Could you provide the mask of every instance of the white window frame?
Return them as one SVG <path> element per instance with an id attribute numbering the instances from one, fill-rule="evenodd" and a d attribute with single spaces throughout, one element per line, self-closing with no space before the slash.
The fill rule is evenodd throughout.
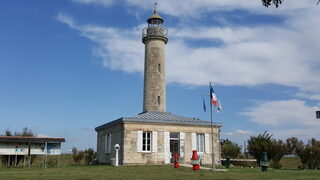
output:
<path id="1" fill-rule="evenodd" d="M 111 153 L 111 148 L 112 150 L 111 145 L 111 133 L 107 133 L 105 136 L 105 153 Z"/>
<path id="2" fill-rule="evenodd" d="M 205 151 L 205 134 L 201 133 L 197 133 L 196 136 L 196 148 L 197 152 L 202 153 L 206 152 Z"/>
<path id="3" fill-rule="evenodd" d="M 142 147 L 141 148 L 141 152 L 151 152 L 152 150 L 152 132 L 150 131 L 143 131 L 142 134 L 142 138 L 141 143 Z M 149 137 L 148 139 L 148 135 L 149 133 Z M 149 150 L 148 148 L 149 146 Z"/>

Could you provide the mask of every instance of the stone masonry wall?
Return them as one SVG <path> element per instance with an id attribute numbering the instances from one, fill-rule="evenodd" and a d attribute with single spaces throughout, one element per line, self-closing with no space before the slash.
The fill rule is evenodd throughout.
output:
<path id="1" fill-rule="evenodd" d="M 126 123 L 124 126 L 125 131 L 124 136 L 124 154 L 123 164 L 164 164 L 164 132 L 185 132 L 185 163 L 190 163 L 192 154 L 191 133 L 201 133 L 210 134 L 211 130 L 210 126 L 192 126 L 172 125 L 170 124 L 166 125 L 138 123 Z M 137 152 L 137 131 L 157 131 L 158 135 L 157 146 L 157 152 Z M 214 138 L 215 142 L 214 147 L 216 165 L 220 163 L 220 138 L 218 134 L 220 129 L 216 127 L 214 129 Z M 203 153 L 202 163 L 205 164 L 211 164 L 211 153 Z M 209 140 L 210 150 L 211 148 L 211 134 Z"/>
<path id="2" fill-rule="evenodd" d="M 113 148 L 115 144 L 119 144 L 121 147 L 121 129 L 122 125 L 118 124 L 109 128 L 107 128 L 100 130 L 97 134 L 97 157 L 98 163 L 109 164 L 110 164 L 110 162 L 111 158 L 115 158 L 115 152 L 114 148 Z M 111 153 L 106 153 L 105 144 L 106 140 L 106 136 L 109 132 L 111 135 Z M 119 162 L 122 162 L 122 155 L 123 149 L 122 146 L 119 152 Z"/>
<path id="3" fill-rule="evenodd" d="M 163 40 L 155 39 L 145 41 L 145 53 L 144 86 L 144 94 L 143 111 L 159 111 L 166 112 L 166 93 L 165 70 L 165 47 L 164 49 L 165 44 Z"/>

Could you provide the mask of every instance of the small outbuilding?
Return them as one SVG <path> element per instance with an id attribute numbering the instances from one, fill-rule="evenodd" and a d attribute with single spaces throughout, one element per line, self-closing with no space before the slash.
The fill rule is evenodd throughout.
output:
<path id="1" fill-rule="evenodd" d="M 45 156 L 52 155 L 61 155 L 61 143 L 66 141 L 65 140 L 64 138 L 39 137 L 16 136 L 0 136 L 0 156 L 4 156 L 8 157 L 6 158 L 8 162 L 5 163 L 9 164 L 13 164 L 17 165 L 17 161 L 20 161 L 16 158 L 24 156 L 23 157 L 24 160 L 26 156 L 41 155 Z M 31 158 L 29 158 L 29 168 L 31 161 L 30 163 Z M 44 167 L 46 167 L 46 159 L 45 162 Z"/>

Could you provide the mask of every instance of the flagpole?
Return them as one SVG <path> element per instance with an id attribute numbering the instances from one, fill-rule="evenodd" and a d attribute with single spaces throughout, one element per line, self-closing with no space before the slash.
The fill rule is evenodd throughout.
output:
<path id="1" fill-rule="evenodd" d="M 211 127 L 211 142 L 212 148 L 211 146 L 212 152 L 212 171 L 215 171 L 215 160 L 214 151 L 214 147 L 213 132 L 213 123 L 212 108 L 212 94 L 211 89 L 212 85 L 211 87 L 211 81 L 209 84 L 210 88 L 209 86 L 210 90 L 210 111 Z"/>

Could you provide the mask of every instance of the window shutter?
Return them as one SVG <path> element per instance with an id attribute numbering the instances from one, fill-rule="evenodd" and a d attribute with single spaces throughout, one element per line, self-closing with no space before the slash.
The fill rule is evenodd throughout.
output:
<path id="1" fill-rule="evenodd" d="M 197 145 L 196 137 L 196 133 L 193 133 L 191 134 L 192 138 L 191 136 L 192 144 L 192 150 L 197 150 L 197 148 L 196 143 Z"/>
<path id="2" fill-rule="evenodd" d="M 164 132 L 164 158 L 165 162 L 163 163 L 167 164 L 170 163 L 170 154 L 171 156 L 170 151 L 170 141 L 169 143 L 170 133 L 168 132 Z"/>
<path id="3" fill-rule="evenodd" d="M 184 132 L 180 132 L 180 157 L 183 158 L 184 158 L 185 144 L 185 133 Z"/>
<path id="4" fill-rule="evenodd" d="M 108 153 L 111 153 L 112 145 L 112 134 L 109 134 L 108 145 Z"/>
<path id="5" fill-rule="evenodd" d="M 144 132 L 140 131 L 137 131 L 137 142 L 136 140 L 137 144 L 137 152 L 142 152 L 142 133 Z"/>
<path id="6" fill-rule="evenodd" d="M 152 152 L 157 152 L 157 140 L 158 134 L 157 136 L 157 131 L 153 131 L 152 134 Z"/>
<path id="7" fill-rule="evenodd" d="M 105 134 L 105 153 L 108 153 L 108 134 Z"/>
<path id="8" fill-rule="evenodd" d="M 209 138 L 209 134 L 205 134 L 205 153 L 210 154 L 210 147 Z"/>

